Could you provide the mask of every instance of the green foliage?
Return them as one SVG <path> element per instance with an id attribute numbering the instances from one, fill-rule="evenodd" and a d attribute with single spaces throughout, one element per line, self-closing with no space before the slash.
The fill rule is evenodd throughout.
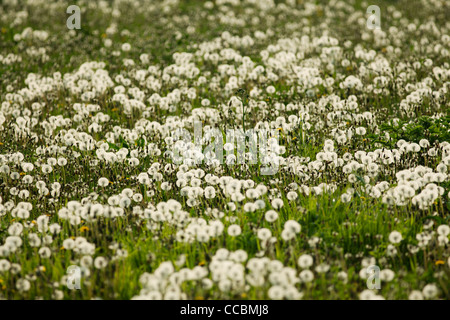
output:
<path id="1" fill-rule="evenodd" d="M 436 142 L 450 141 L 450 116 L 447 116 L 439 118 L 434 118 L 426 116 L 422 116 L 412 121 L 398 121 L 398 123 L 385 123 L 380 126 L 381 134 L 369 136 L 373 143 L 379 143 L 387 147 L 393 148 L 397 142 L 402 139 L 406 141 L 418 143 L 423 139 L 428 140 L 432 146 Z M 389 133 L 389 139 L 386 139 L 386 133 Z"/>

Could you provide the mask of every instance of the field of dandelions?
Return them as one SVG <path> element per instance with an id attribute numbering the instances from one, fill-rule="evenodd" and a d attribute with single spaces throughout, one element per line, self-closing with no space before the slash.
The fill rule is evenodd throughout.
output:
<path id="1" fill-rule="evenodd" d="M 0 299 L 450 299 L 450 1 L 438 0 L 361 1 L 357 0 L 217 0 L 213 1 L 151 0 L 68 1 L 56 0 L 2 0 L 0 12 Z M 175 129 L 184 128 L 191 133 L 194 121 L 202 121 L 203 135 L 213 128 L 267 128 L 279 131 L 279 140 L 267 159 L 280 162 L 275 175 L 260 175 L 261 162 L 237 164 L 235 155 L 228 155 L 222 164 L 208 152 L 199 163 L 185 157 L 183 165 L 173 162 L 174 149 L 198 156 L 191 143 L 174 140 Z M 68 5 L 81 7 L 81 30 L 69 30 L 66 25 Z M 366 8 L 373 3 L 381 8 L 381 29 L 368 29 Z M 69 266 L 81 267 L 81 290 L 70 290 L 67 284 Z M 378 265 L 381 289 L 367 289 L 367 267 Z"/>

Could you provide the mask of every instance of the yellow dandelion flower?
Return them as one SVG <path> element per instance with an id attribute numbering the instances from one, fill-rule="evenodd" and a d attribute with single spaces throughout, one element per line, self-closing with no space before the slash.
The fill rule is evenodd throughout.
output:
<path id="1" fill-rule="evenodd" d="M 446 263 L 442 260 L 437 260 L 435 263 L 436 266 L 440 265 L 444 265 Z"/>

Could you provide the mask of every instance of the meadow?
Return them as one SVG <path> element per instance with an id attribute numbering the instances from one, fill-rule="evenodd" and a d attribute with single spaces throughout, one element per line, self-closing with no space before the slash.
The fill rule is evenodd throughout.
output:
<path id="1" fill-rule="evenodd" d="M 283 0 L 99 0 L 3 0 L 0 4 L 0 299 L 199 299 L 282 299 L 397 300 L 450 299 L 450 2 L 445 0 Z M 258 155 L 226 142 L 223 162 L 208 148 L 217 132 L 225 138 L 227 130 L 265 129 L 272 138 L 257 142 Z M 81 29 L 68 30 L 66 9 L 72 4 L 80 7 Z M 368 28 L 366 9 L 372 4 L 380 7 L 380 28 Z M 202 125 L 201 142 L 180 137 L 179 132 L 194 133 L 195 123 Z M 79 289 L 73 288 L 71 268 L 79 271 Z M 277 166 L 273 174 L 261 174 L 264 166 Z"/>

